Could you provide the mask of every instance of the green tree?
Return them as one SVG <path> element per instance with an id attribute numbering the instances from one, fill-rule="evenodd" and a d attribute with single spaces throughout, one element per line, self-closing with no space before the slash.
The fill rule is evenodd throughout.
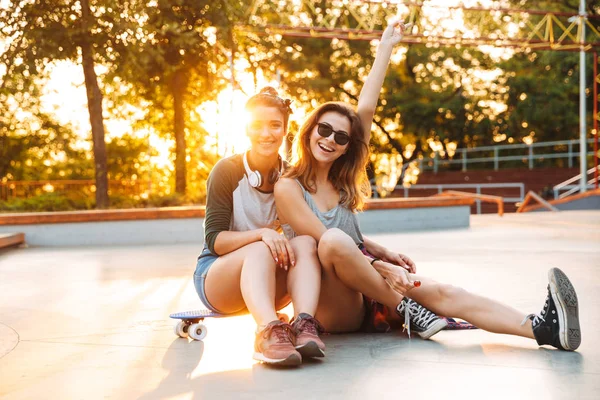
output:
<path id="1" fill-rule="evenodd" d="M 498 135 L 502 135 L 502 140 L 521 142 L 526 136 L 535 141 L 543 141 L 573 139 L 578 137 L 579 123 L 579 54 L 551 52 L 521 52 L 500 65 L 504 72 L 505 85 L 508 89 L 503 99 L 507 109 L 499 115 L 494 128 Z M 588 82 L 592 81 L 592 72 L 591 57 L 588 57 Z M 588 109 L 593 105 L 588 101 Z"/>
<path id="2" fill-rule="evenodd" d="M 494 63 L 487 54 L 475 48 L 429 47 L 418 45 L 404 45 L 406 52 L 404 57 L 395 57 L 389 69 L 380 104 L 375 119 L 372 147 L 374 153 L 389 153 L 398 155 L 404 163 L 432 153 L 429 143 L 434 141 L 443 147 L 445 156 L 451 153 L 445 146 L 451 143 L 480 144 L 485 142 L 485 132 L 489 130 L 490 118 L 495 113 L 485 101 L 493 92 L 485 88 L 486 82 L 472 79 L 473 72 L 494 70 Z M 312 108 L 324 101 L 341 100 L 356 104 L 360 90 L 372 64 L 376 46 L 367 41 L 264 35 L 260 31 L 247 33 L 240 42 L 246 45 L 245 53 L 253 68 L 264 71 L 272 76 L 279 72 L 284 86 L 296 99 Z M 287 13 L 302 19 L 304 26 L 316 25 L 327 18 L 331 19 L 334 12 L 327 7 L 327 2 L 314 1 L 310 7 L 297 5 L 295 10 L 289 3 L 275 5 L 264 3 L 257 10 L 256 21 L 278 21 L 278 14 Z M 373 5 L 364 5 L 365 12 L 360 17 L 361 21 L 370 20 L 377 29 L 383 29 L 385 23 L 382 10 Z M 353 27 L 359 24 L 359 17 L 349 12 L 340 15 L 335 27 Z M 430 29 L 433 23 L 423 16 L 419 29 Z"/>
<path id="3" fill-rule="evenodd" d="M 40 180 L 60 177 L 53 174 L 52 166 L 61 160 L 71 164 L 64 174 L 71 178 L 84 177 L 88 179 L 89 165 L 80 165 L 78 161 L 85 158 L 85 153 L 76 147 L 77 136 L 70 124 L 61 124 L 51 115 L 44 111 L 41 102 L 41 89 L 47 81 L 47 76 L 43 71 L 35 75 L 30 74 L 28 67 L 19 60 L 12 60 L 12 69 L 14 73 L 2 75 L 0 83 L 0 139 L 0 181 L 17 180 Z"/>
<path id="4" fill-rule="evenodd" d="M 532 141 L 545 141 L 571 139 L 577 138 L 579 134 L 579 79 L 580 73 L 579 56 L 578 52 L 554 51 L 539 51 L 522 49 L 515 52 L 514 56 L 500 63 L 503 73 L 499 78 L 501 92 L 496 95 L 506 107 L 494 122 L 493 131 L 501 140 L 521 142 L 526 138 Z M 579 0 L 559 1 L 533 1 L 515 1 L 517 6 L 548 11 L 577 13 L 579 8 Z M 593 73 L 593 57 L 589 53 L 586 58 L 586 81 L 588 86 L 586 103 L 589 127 L 592 121 L 591 86 L 594 80 Z M 586 1 L 586 12 L 592 15 L 598 15 L 600 5 L 600 1 Z M 595 42 L 598 38 L 587 27 L 587 41 Z M 598 20 L 590 19 L 591 24 L 597 25 Z M 563 32 L 554 32 L 555 38 Z"/>
<path id="5" fill-rule="evenodd" d="M 131 85 L 132 94 L 148 103 L 146 116 L 156 122 L 152 127 L 161 134 L 175 138 L 175 187 L 177 193 L 185 194 L 187 185 L 187 161 L 190 156 L 187 144 L 188 138 L 202 133 L 198 128 L 189 126 L 190 113 L 204 101 L 215 98 L 217 93 L 228 81 L 221 76 L 222 71 L 227 65 L 227 58 L 219 48 L 233 48 L 231 32 L 236 15 L 243 7 L 242 2 L 226 1 L 167 0 L 158 2 L 134 1 L 127 3 L 124 11 L 115 19 L 115 24 L 122 26 L 122 34 L 115 43 L 116 53 L 114 74 Z"/>
<path id="6" fill-rule="evenodd" d="M 106 163 L 105 134 L 102 111 L 102 95 L 94 67 L 96 63 L 106 55 L 106 26 L 101 23 L 101 12 L 114 1 L 95 1 L 92 6 L 89 0 L 72 1 L 62 0 L 51 1 L 39 0 L 30 1 L 9 1 L 7 7 L 0 9 L 0 22 L 2 39 L 8 44 L 5 51 L 0 56 L 0 65 L 4 66 L 5 77 L 16 75 L 27 77 L 41 76 L 47 64 L 59 60 L 68 60 L 79 64 L 83 67 L 93 141 L 94 165 L 96 184 L 96 206 L 101 209 L 109 206 Z M 0 89 L 4 91 L 11 90 L 16 93 L 25 88 L 18 86 L 9 87 L 5 84 L 8 80 L 4 78 Z"/>

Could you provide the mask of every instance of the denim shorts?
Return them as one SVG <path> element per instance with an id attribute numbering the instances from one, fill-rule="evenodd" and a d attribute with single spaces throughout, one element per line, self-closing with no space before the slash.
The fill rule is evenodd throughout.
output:
<path id="1" fill-rule="evenodd" d="M 194 285 L 197 293 L 200 299 L 208 309 L 214 312 L 220 313 L 221 312 L 210 304 L 206 296 L 205 289 L 205 281 L 207 274 L 209 270 L 212 265 L 219 257 L 211 253 L 207 247 L 204 248 L 200 256 L 199 256 L 193 278 L 194 278 Z"/>

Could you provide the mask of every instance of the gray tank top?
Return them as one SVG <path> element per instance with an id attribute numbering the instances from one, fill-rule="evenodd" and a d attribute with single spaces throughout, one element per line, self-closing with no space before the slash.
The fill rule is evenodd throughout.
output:
<path id="1" fill-rule="evenodd" d="M 324 225 L 328 229 L 337 228 L 343 231 L 351 237 L 357 245 L 362 244 L 364 240 L 360 231 L 357 215 L 341 204 L 326 212 L 321 212 L 318 208 L 311 194 L 304 188 L 300 182 L 296 180 L 302 190 L 304 199 L 312 211 Z M 297 236 L 295 232 L 288 223 L 282 224 L 282 228 L 286 237 L 290 239 Z"/>

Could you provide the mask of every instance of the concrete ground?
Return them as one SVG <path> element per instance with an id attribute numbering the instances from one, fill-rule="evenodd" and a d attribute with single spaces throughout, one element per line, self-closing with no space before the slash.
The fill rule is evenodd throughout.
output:
<path id="1" fill-rule="evenodd" d="M 564 269 L 578 291 L 583 342 L 577 353 L 538 347 L 533 340 L 479 331 L 443 331 L 429 341 L 408 338 L 400 333 L 331 335 L 325 337 L 327 357 L 291 370 L 273 369 L 251 361 L 254 321 L 248 316 L 206 321 L 210 331 L 204 343 L 175 338 L 169 313 L 201 307 L 190 279 L 201 244 L 187 245 L 66 248 L 29 248 L 4 250 L 0 254 L 0 397 L 10 399 L 195 399 L 281 398 L 376 399 L 480 398 L 597 399 L 600 388 L 600 234 L 600 211 L 570 211 L 566 212 L 473 216 L 470 229 L 372 236 L 385 245 L 412 256 L 420 273 L 502 300 L 525 312 L 540 312 L 546 295 L 547 270 L 554 265 Z"/>

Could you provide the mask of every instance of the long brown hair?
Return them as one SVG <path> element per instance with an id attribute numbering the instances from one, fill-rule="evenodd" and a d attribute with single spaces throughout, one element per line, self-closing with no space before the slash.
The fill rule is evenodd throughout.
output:
<path id="1" fill-rule="evenodd" d="M 349 119 L 351 125 L 349 142 L 347 152 L 335 160 L 329 172 L 328 179 L 341 194 L 339 203 L 353 211 L 362 210 L 366 199 L 370 196 L 371 191 L 366 172 L 366 167 L 368 159 L 368 145 L 364 140 L 364 134 L 360 120 L 356 112 L 347 104 L 340 102 L 329 102 L 320 106 L 311 113 L 300 129 L 294 140 L 294 156 L 292 161 L 293 165 L 286 174 L 287 177 L 298 179 L 303 186 L 311 193 L 316 193 L 315 180 L 316 161 L 310 149 L 310 137 L 321 116 L 328 112 L 335 112 Z"/>

